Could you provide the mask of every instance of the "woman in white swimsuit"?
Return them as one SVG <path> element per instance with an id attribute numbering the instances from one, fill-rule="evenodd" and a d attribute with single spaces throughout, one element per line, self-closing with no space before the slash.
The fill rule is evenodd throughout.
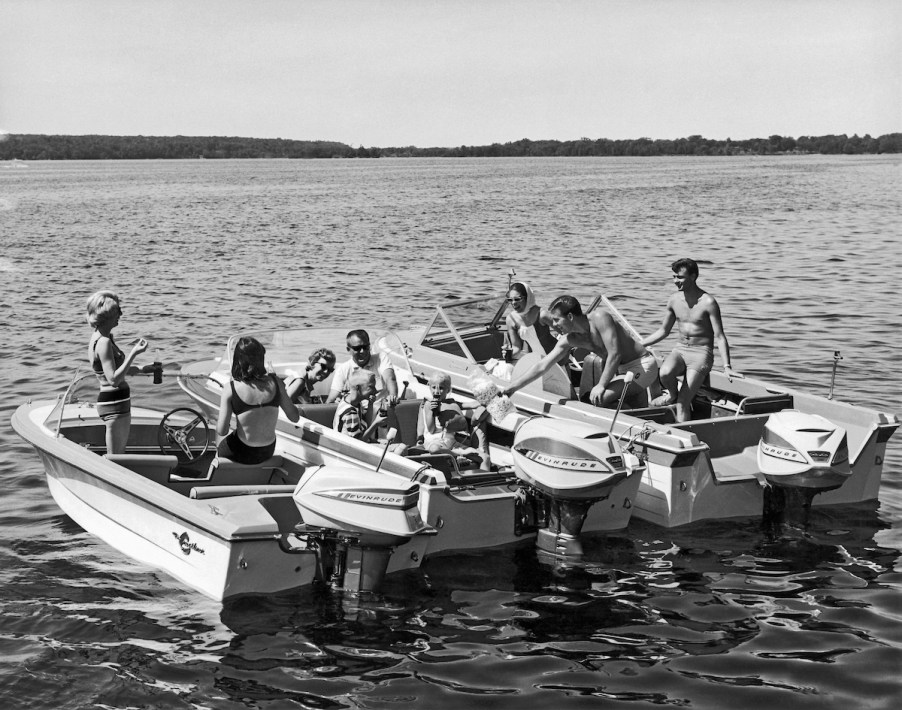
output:
<path id="1" fill-rule="evenodd" d="M 525 282 L 512 282 L 509 288 L 507 298 L 511 308 L 506 317 L 507 332 L 512 350 L 512 358 L 517 360 L 524 352 L 524 343 L 528 345 L 530 351 L 535 351 L 541 356 L 552 350 L 557 342 L 549 327 L 551 317 L 547 310 L 537 305 L 531 288 Z"/>

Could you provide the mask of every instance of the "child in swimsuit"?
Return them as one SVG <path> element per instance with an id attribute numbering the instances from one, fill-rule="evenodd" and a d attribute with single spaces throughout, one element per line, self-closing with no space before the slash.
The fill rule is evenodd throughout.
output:
<path id="1" fill-rule="evenodd" d="M 221 438 L 218 445 L 218 455 L 243 464 L 252 465 L 265 461 L 275 453 L 276 429 L 280 408 L 291 422 L 299 421 L 299 414 L 288 395 L 281 379 L 266 371 L 264 360 L 265 347 L 252 337 L 241 337 L 235 347 L 231 370 L 232 378 L 228 387 L 223 388 L 216 434 Z M 236 430 L 229 432 L 233 413 L 237 423 Z"/>

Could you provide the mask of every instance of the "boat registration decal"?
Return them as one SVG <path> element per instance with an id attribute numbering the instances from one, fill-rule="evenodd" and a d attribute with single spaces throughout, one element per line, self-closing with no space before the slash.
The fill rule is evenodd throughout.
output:
<path id="1" fill-rule="evenodd" d="M 521 449 L 520 452 L 525 458 L 550 467 L 568 470 L 591 471 L 597 471 L 608 472 L 610 469 L 602 462 L 596 459 L 590 459 L 556 456 L 543 453 L 538 451 Z"/>
<path id="2" fill-rule="evenodd" d="M 201 548 L 195 543 L 191 542 L 187 532 L 178 533 L 174 531 L 172 533 L 174 538 L 178 541 L 182 554 L 189 555 L 193 552 L 197 552 L 200 554 L 205 554 L 205 550 Z"/>

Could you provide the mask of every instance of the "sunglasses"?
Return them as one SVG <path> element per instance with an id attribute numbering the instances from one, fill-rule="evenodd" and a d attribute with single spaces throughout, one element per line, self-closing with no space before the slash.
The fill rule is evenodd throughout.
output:
<path id="1" fill-rule="evenodd" d="M 518 297 L 514 298 L 508 298 L 507 300 L 508 302 L 513 304 L 514 303 L 522 302 L 524 298 Z"/>
<path id="2" fill-rule="evenodd" d="M 348 346 L 348 349 L 356 352 L 360 352 L 371 349 L 369 342 L 364 344 L 355 346 L 351 345 Z"/>
<path id="3" fill-rule="evenodd" d="M 317 376 L 324 378 L 329 376 L 334 371 L 334 367 L 330 366 L 327 362 L 322 361 L 318 361 L 313 367 L 319 366 L 319 370 Z"/>
<path id="4" fill-rule="evenodd" d="M 465 439 L 469 438 L 470 434 L 469 432 L 465 431 L 456 431 L 453 436 L 457 439 Z"/>

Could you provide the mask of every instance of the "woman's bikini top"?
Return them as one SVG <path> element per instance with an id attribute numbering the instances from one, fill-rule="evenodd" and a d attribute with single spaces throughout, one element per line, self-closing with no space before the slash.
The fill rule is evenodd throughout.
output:
<path id="1" fill-rule="evenodd" d="M 100 357 L 96 352 L 96 346 L 100 338 L 99 337 L 93 341 L 92 347 L 93 359 L 91 364 L 93 371 L 102 385 L 110 385 L 106 377 Z M 120 349 L 111 336 L 108 337 L 112 345 L 114 365 L 114 369 L 118 369 L 122 365 L 125 360 L 125 353 Z"/>
<path id="2" fill-rule="evenodd" d="M 234 380 L 230 383 L 232 391 L 232 408 L 233 412 L 236 416 L 248 411 L 265 407 L 277 407 L 279 404 L 279 393 L 278 386 L 274 381 L 275 376 L 271 375 L 275 389 L 272 397 L 269 401 L 257 404 L 252 404 L 244 402 L 235 390 Z"/>

